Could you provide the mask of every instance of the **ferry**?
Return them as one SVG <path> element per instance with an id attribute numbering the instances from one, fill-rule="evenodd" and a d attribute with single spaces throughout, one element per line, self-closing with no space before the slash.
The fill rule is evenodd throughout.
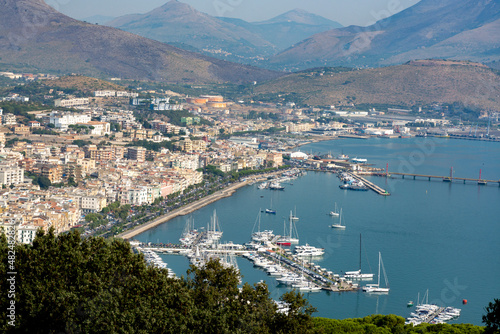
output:
<path id="1" fill-rule="evenodd" d="M 278 182 L 273 182 L 269 185 L 269 189 L 272 190 L 284 190 L 285 188 Z"/>
<path id="2" fill-rule="evenodd" d="M 358 158 L 356 157 L 351 160 L 354 163 L 367 163 L 367 159 L 362 158 Z"/>
<path id="3" fill-rule="evenodd" d="M 360 181 L 356 181 L 358 182 L 352 182 L 340 185 L 339 188 L 345 190 L 345 189 L 359 191 L 368 191 L 368 187 L 367 187 Z"/>

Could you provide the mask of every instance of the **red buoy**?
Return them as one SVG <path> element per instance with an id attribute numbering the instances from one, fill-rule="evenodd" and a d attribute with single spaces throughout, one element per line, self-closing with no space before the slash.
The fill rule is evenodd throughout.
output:
<path id="1" fill-rule="evenodd" d="M 463 299 L 462 303 L 465 305 L 467 304 L 467 299 Z"/>

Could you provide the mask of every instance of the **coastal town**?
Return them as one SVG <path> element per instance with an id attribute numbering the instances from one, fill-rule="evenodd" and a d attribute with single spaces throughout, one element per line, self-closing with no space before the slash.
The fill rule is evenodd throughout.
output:
<path id="1" fill-rule="evenodd" d="M 195 190 L 216 185 L 220 190 L 229 184 L 220 175 L 245 171 L 255 171 L 292 166 L 321 169 L 338 167 L 356 169 L 363 161 L 346 163 L 343 157 L 318 157 L 310 152 L 300 152 L 299 147 L 310 142 L 343 138 L 365 139 L 376 136 L 384 138 L 407 138 L 414 136 L 465 137 L 476 140 L 496 140 L 498 114 L 488 114 L 488 128 L 477 131 L 477 124 L 468 128 L 453 125 L 446 117 L 420 119 L 419 115 L 403 116 L 405 110 L 389 109 L 385 112 L 355 110 L 352 106 L 330 106 L 326 109 L 314 107 L 300 108 L 294 102 L 274 103 L 227 101 L 220 95 L 202 95 L 194 97 L 163 91 L 137 89 L 133 92 L 109 90 L 93 91 L 86 97 L 76 96 L 60 91 L 50 90 L 51 96 L 42 96 L 48 101 L 41 110 L 19 111 L 37 96 L 28 96 L 12 93 L 2 99 L 8 106 L 17 105 L 18 109 L 0 110 L 2 124 L 0 133 L 1 157 L 0 168 L 2 227 L 16 225 L 18 242 L 32 243 L 38 229 L 49 230 L 52 226 L 57 234 L 76 228 L 87 234 L 113 230 L 108 236 L 124 232 L 125 225 L 112 226 L 132 214 L 138 214 L 137 207 L 158 204 L 158 209 L 153 218 L 182 202 L 181 197 L 196 192 L 189 201 L 214 193 L 215 188 L 203 192 Z M 19 75 L 3 72 L 4 77 L 24 82 L 52 80 L 58 79 L 47 75 Z M 119 219 L 117 211 L 111 213 L 108 207 L 113 203 L 129 211 Z M 104 210 L 108 217 L 98 223 L 95 214 Z M 220 172 L 218 181 L 208 181 L 212 171 Z"/>
<path id="2" fill-rule="evenodd" d="M 311 1 L 158 0 L 149 2 L 106 0 L 1 0 L 0 29 L 0 266 L 3 270 L 0 328 L 5 333 L 336 333 L 447 333 L 490 334 L 500 330 L 500 263 L 494 255 L 500 253 L 499 197 L 500 183 L 500 94 L 499 1 L 367 0 L 355 2 L 319 0 Z"/>

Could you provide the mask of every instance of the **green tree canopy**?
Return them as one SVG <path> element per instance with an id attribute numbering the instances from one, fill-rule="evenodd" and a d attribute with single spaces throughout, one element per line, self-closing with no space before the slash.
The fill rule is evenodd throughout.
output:
<path id="1" fill-rule="evenodd" d="M 55 236 L 52 228 L 48 233 L 38 232 L 32 245 L 15 245 L 16 294 L 14 298 L 16 315 L 14 328 L 8 324 L 9 318 L 0 316 L 0 331 L 7 333 L 303 333 L 311 332 L 312 327 L 311 308 L 300 294 L 289 293 L 285 297 L 290 303 L 291 310 L 288 315 L 277 312 L 275 304 L 269 297 L 267 286 L 261 282 L 252 287 L 246 283 L 242 289 L 238 289 L 238 274 L 235 269 L 223 267 L 218 261 L 209 261 L 204 268 L 191 267 L 188 279 L 174 279 L 168 277 L 168 270 L 148 266 L 141 254 L 135 254 L 128 243 L 122 240 L 108 240 L 93 237 L 82 239 L 77 231 Z M 5 237 L 0 235 L 0 270 L 6 274 L 8 261 L 8 245 Z M 0 306 L 5 311 L 10 304 L 7 293 L 1 293 Z M 2 278 L 0 285 L 3 292 L 8 291 L 8 281 Z"/>
<path id="2" fill-rule="evenodd" d="M 496 333 L 500 333 L 500 299 L 494 299 L 494 302 L 490 302 L 488 306 L 485 309 L 487 313 L 482 318 L 483 322 L 486 326 L 485 333 L 490 334 Z"/>

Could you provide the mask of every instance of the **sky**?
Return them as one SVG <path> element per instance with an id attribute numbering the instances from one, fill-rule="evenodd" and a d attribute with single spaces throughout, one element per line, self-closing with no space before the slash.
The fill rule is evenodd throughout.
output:
<path id="1" fill-rule="evenodd" d="M 266 20 L 296 8 L 300 8 L 338 22 L 345 26 L 352 24 L 356 25 L 367 26 L 372 24 L 378 20 L 394 14 L 416 3 L 420 0 L 294 0 L 181 0 L 198 10 L 214 16 L 221 16 L 239 18 L 250 22 Z M 145 13 L 166 3 L 166 0 L 45 0 L 45 2 L 61 12 L 76 19 L 82 19 L 96 15 L 116 17 L 123 15 L 137 13 Z"/>

